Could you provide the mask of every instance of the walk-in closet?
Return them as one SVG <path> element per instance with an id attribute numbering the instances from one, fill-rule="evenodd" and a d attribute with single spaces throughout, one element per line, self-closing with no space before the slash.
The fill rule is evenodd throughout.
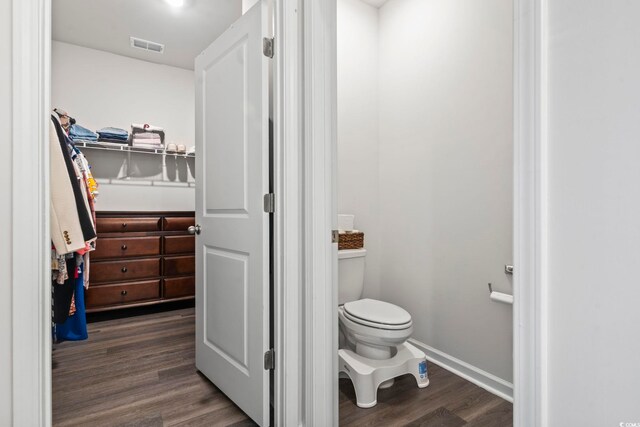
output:
<path id="1" fill-rule="evenodd" d="M 85 2 L 77 0 L 53 0 L 52 5 L 51 86 L 51 239 L 53 368 L 52 403 L 53 425 L 170 425 L 196 421 L 203 425 L 247 420 L 245 415 L 195 368 L 195 185 L 197 153 L 195 149 L 195 57 L 242 15 L 242 3 L 236 0 L 215 2 L 169 2 L 162 0 Z"/>

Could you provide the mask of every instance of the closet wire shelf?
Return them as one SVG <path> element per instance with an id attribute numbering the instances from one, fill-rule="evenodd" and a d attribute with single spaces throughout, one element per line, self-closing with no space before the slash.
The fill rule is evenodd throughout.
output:
<path id="1" fill-rule="evenodd" d="M 76 147 L 81 148 L 97 149 L 101 150 L 129 153 L 172 156 L 184 158 L 195 158 L 195 153 L 180 153 L 168 152 L 163 149 L 147 149 L 137 148 L 122 144 L 111 143 L 95 142 L 79 140 L 72 141 Z"/>

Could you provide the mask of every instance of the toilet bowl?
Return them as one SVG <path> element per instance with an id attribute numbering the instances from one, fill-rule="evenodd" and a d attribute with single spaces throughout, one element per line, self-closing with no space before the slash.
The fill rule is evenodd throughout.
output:
<path id="1" fill-rule="evenodd" d="M 413 331 L 413 324 L 410 314 L 399 306 L 386 302 L 367 298 L 361 299 L 364 286 L 364 273 L 366 250 L 361 249 L 339 251 L 338 257 L 339 277 L 339 305 L 338 310 L 340 334 L 339 353 L 339 376 L 352 379 L 356 394 L 357 406 L 367 408 L 377 405 L 377 388 L 387 388 L 393 385 L 395 377 L 409 373 L 415 377 L 419 387 L 424 389 L 429 383 L 427 372 L 426 358 L 423 352 L 407 342 Z"/>
<path id="2" fill-rule="evenodd" d="M 346 303 L 338 309 L 339 323 L 346 340 L 347 345 L 358 354 L 366 357 L 379 360 L 388 359 L 394 355 L 395 348 L 406 341 L 411 335 L 413 331 L 411 316 L 403 309 L 390 303 L 369 299 L 362 299 Z"/>

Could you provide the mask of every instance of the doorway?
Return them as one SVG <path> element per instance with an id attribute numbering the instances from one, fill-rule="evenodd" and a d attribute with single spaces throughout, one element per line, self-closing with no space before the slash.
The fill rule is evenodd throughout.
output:
<path id="1" fill-rule="evenodd" d="M 272 368 L 263 362 L 273 345 L 272 300 L 271 212 L 262 205 L 271 188 L 270 98 L 270 56 L 263 50 L 263 38 L 269 39 L 273 28 L 269 2 L 261 1 L 244 11 L 236 0 L 214 5 L 202 1 L 182 2 L 153 0 L 142 6 L 107 2 L 90 6 L 72 1 L 53 3 L 52 94 L 52 121 L 63 157 L 69 151 L 79 165 L 78 182 L 94 188 L 87 194 L 91 215 L 86 215 L 98 236 L 88 242 L 90 250 L 80 258 L 73 247 L 68 257 L 56 242 L 56 279 L 76 291 L 64 294 L 53 284 L 55 325 L 53 407 L 53 424 L 96 422 L 138 423 L 143 412 L 154 423 L 184 423 L 200 412 L 201 422 L 221 416 L 214 408 L 224 409 L 232 401 L 260 426 L 274 424 Z M 201 388 L 205 379 L 217 386 L 185 397 L 186 413 L 161 403 L 169 397 L 157 381 L 174 371 L 187 388 Z M 65 333 L 70 322 L 81 323 L 86 311 L 91 316 L 112 314 L 114 318 L 88 326 L 98 336 Z M 101 365 L 83 368 L 70 362 L 82 357 L 83 351 L 102 354 Z M 188 308 L 171 316 L 157 316 L 175 303 L 193 301 L 195 292 L 195 314 Z M 52 220 L 52 236 L 64 229 L 65 242 L 82 241 L 71 229 Z M 128 389 L 142 407 L 124 405 L 117 394 Z M 85 407 L 77 408 L 78 387 L 88 381 L 97 387 L 84 387 Z M 59 188 L 53 187 L 52 212 L 58 214 Z M 154 308 L 137 322 L 129 318 L 143 308 Z M 141 353 L 131 354 L 126 348 L 139 338 Z M 102 373 L 91 376 L 92 370 L 105 368 Z M 52 161 L 53 176 L 60 173 Z"/>
<path id="2" fill-rule="evenodd" d="M 512 277 L 505 269 L 513 260 L 513 32 L 512 28 L 513 2 L 509 0 L 485 2 L 477 9 L 467 2 L 398 0 L 386 2 L 337 0 L 337 144 L 338 214 L 354 214 L 356 223 L 338 226 L 347 238 L 354 229 L 364 232 L 364 289 L 361 297 L 388 302 L 410 314 L 413 330 L 409 342 L 427 355 L 430 365 L 439 364 L 507 400 L 512 399 L 512 305 L 490 300 L 489 283 L 495 294 L 513 295 Z M 427 396 L 439 387 L 433 379 L 427 389 L 415 394 Z M 342 388 L 349 387 L 349 381 L 341 381 Z"/>
<path id="3" fill-rule="evenodd" d="M 513 365 L 514 425 L 536 425 L 541 415 L 540 409 L 545 395 L 544 382 L 539 381 L 540 372 L 536 366 L 544 367 L 543 344 L 546 327 L 542 308 L 545 283 L 540 273 L 545 260 L 544 219 L 543 200 L 539 197 L 546 191 L 539 166 L 544 163 L 544 156 L 539 157 L 545 142 L 542 134 L 535 133 L 533 129 L 541 129 L 540 111 L 544 111 L 544 102 L 537 95 L 544 93 L 543 68 L 534 53 L 545 49 L 541 41 L 544 35 L 539 4 L 525 1 L 514 1 L 513 6 L 513 73 L 513 256 Z M 307 92 L 321 98 L 324 104 L 307 103 L 305 107 L 312 130 L 307 149 L 314 154 L 307 159 L 317 168 L 311 172 L 305 190 L 312 193 L 322 186 L 335 189 L 331 194 L 324 194 L 324 203 L 313 203 L 314 211 L 305 213 L 318 236 L 328 227 L 337 229 L 336 184 L 334 178 L 337 171 L 330 165 L 336 163 L 335 133 L 336 109 L 327 114 L 326 105 L 336 105 L 336 52 L 330 48 L 322 52 L 311 50 L 306 70 Z M 336 31 L 317 31 L 328 18 L 330 28 L 335 28 L 336 2 L 317 11 L 322 18 L 312 15 L 309 45 L 337 46 Z M 322 382 L 328 369 L 337 369 L 335 360 L 326 361 L 326 370 L 316 374 L 308 373 L 306 377 Z M 333 293 L 323 295 L 323 304 L 337 301 L 337 286 L 335 275 Z M 317 252 L 333 257 L 326 251 L 327 243 L 319 240 L 311 243 Z M 337 422 L 338 388 L 335 382 L 332 387 Z M 331 340 L 318 335 L 314 342 L 332 346 Z M 458 375 L 467 375 L 468 364 L 460 363 Z M 313 263 L 319 269 L 328 264 L 328 258 Z M 331 325 L 334 332 L 333 345 L 337 345 L 337 325 Z M 485 298 L 489 299 L 489 289 L 484 282 Z M 331 206 L 330 214 L 321 210 Z M 314 132 L 318 128 L 324 129 L 326 133 Z M 328 272 L 324 280 L 331 280 Z M 322 393 L 331 393 L 323 388 Z"/>

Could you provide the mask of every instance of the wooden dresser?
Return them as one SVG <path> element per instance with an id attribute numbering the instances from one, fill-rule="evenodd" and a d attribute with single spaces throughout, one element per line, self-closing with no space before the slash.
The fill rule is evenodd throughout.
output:
<path id="1" fill-rule="evenodd" d="M 86 294 L 86 303 L 87 313 L 191 299 L 195 297 L 195 236 L 188 234 L 188 227 L 195 224 L 194 212 L 97 212 L 97 226 L 98 238 L 95 251 L 90 254 L 90 286 Z"/>

